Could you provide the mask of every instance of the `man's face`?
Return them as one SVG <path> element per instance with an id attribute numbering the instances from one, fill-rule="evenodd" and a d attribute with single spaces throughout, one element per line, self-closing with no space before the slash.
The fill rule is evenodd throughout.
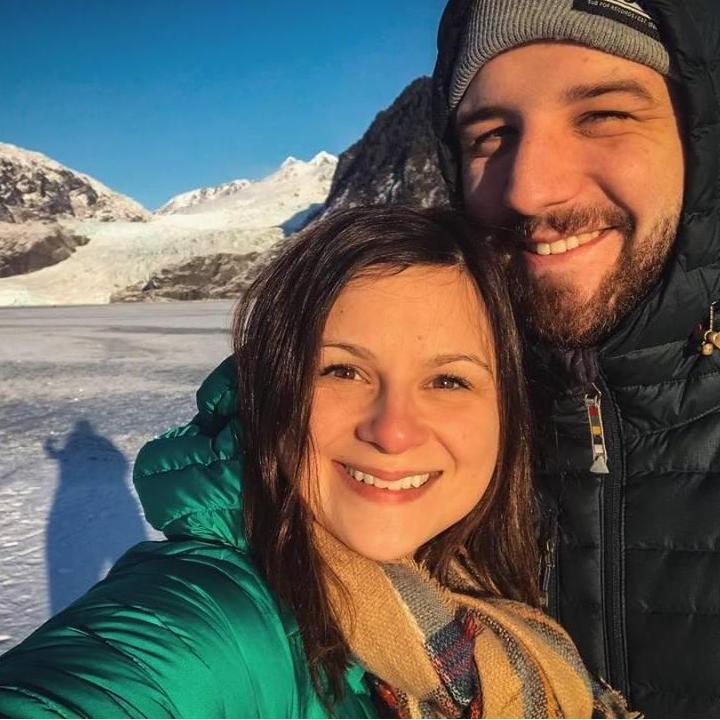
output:
<path id="1" fill-rule="evenodd" d="M 473 216 L 506 233 L 512 249 L 512 263 L 525 315 L 539 338 L 567 348 L 597 344 L 644 297 L 660 275 L 672 247 L 681 209 L 684 179 L 684 160 L 678 124 L 665 79 L 649 67 L 584 47 L 565 43 L 534 43 L 505 52 L 487 63 L 472 81 L 458 109 L 457 124 L 462 156 L 462 178 L 465 207 Z"/>

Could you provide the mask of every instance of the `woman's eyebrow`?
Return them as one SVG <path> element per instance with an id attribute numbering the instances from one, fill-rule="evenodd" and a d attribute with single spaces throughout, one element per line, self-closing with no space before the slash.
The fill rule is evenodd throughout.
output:
<path id="1" fill-rule="evenodd" d="M 326 342 L 321 345 L 322 348 L 338 348 L 363 359 L 370 360 L 376 359 L 375 358 L 374 354 L 369 350 L 363 347 L 348 343 L 338 342 Z"/>
<path id="2" fill-rule="evenodd" d="M 435 356 L 427 362 L 427 366 L 434 367 L 461 361 L 470 362 L 490 372 L 490 366 L 487 361 L 474 354 L 460 353 L 449 353 Z M 335 348 L 340 349 L 363 359 L 370 360 L 374 360 L 375 356 L 371 351 L 361 346 L 342 342 L 324 342 L 321 347 L 324 348 Z"/>
<path id="3" fill-rule="evenodd" d="M 476 355 L 473 354 L 457 353 L 455 354 L 444 354 L 433 357 L 428 364 L 434 367 L 461 361 L 469 362 L 473 363 L 490 372 L 490 367 L 487 361 Z"/>

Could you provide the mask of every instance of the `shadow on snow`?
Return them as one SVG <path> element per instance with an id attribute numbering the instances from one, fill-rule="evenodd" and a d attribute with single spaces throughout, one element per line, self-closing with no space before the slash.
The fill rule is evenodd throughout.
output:
<path id="1" fill-rule="evenodd" d="M 57 447 L 53 438 L 48 438 L 44 444 L 45 454 L 58 462 L 59 480 L 48 519 L 46 537 L 46 562 L 50 611 L 54 614 L 68 605 L 103 577 L 108 568 L 131 546 L 147 538 L 138 503 L 128 488 L 129 463 L 120 450 L 108 439 L 98 434 L 89 421 L 81 419 L 76 422 L 63 447 Z"/>

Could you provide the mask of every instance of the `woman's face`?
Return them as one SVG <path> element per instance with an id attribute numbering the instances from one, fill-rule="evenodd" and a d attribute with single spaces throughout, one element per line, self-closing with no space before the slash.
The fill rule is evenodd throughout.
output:
<path id="1" fill-rule="evenodd" d="M 317 484 L 305 482 L 305 491 L 318 522 L 355 552 L 381 562 L 412 555 L 420 546 L 467 515 L 480 500 L 492 477 L 498 450 L 499 424 L 494 352 L 485 310 L 469 275 L 456 268 L 419 266 L 396 273 L 354 278 L 341 292 L 331 310 L 323 334 L 311 412 L 311 467 L 317 471 Z"/>

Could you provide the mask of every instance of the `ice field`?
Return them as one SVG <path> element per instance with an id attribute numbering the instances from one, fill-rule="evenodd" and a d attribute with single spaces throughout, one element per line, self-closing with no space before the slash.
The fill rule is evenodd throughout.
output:
<path id="1" fill-rule="evenodd" d="M 126 305 L 0 308 L 0 653 L 17 643 L 54 612 L 65 606 L 105 574 L 110 564 L 135 542 L 161 537 L 145 523 L 131 485 L 131 469 L 137 451 L 146 440 L 194 416 L 194 392 L 202 380 L 230 351 L 231 302 Z"/>

